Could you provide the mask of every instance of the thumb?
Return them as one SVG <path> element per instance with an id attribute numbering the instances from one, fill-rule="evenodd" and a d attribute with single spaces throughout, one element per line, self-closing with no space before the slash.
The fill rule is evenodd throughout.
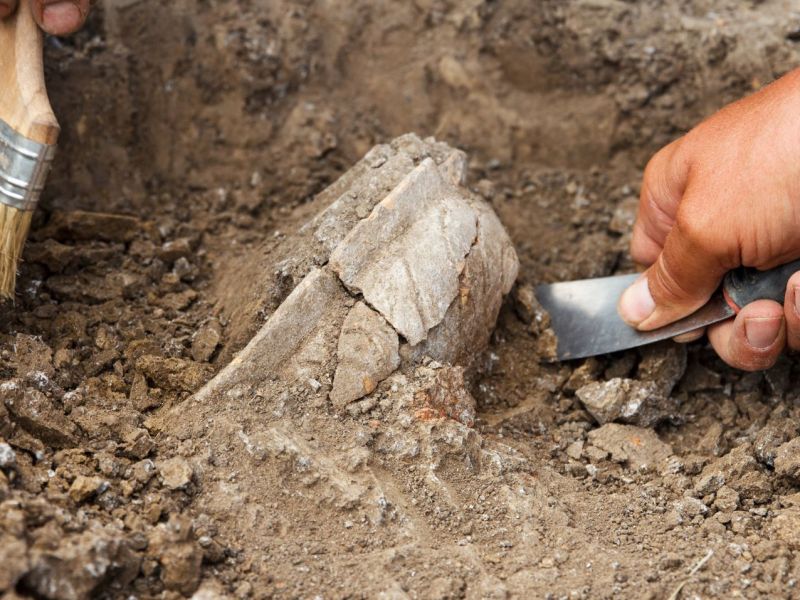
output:
<path id="1" fill-rule="evenodd" d="M 689 221 L 681 214 L 668 234 L 663 248 L 656 261 L 621 297 L 618 308 L 621 316 L 625 321 L 641 330 L 655 329 L 689 315 L 705 304 L 719 285 L 726 272 L 734 266 L 723 246 L 718 246 L 710 239 L 715 229 L 702 226 L 696 221 Z"/>

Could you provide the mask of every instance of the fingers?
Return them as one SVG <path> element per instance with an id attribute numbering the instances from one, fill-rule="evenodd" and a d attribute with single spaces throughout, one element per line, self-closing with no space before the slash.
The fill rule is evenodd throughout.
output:
<path id="1" fill-rule="evenodd" d="M 735 265 L 735 260 L 730 257 L 726 245 L 716 243 L 715 231 L 725 231 L 718 226 L 703 226 L 704 219 L 702 215 L 687 216 L 681 212 L 666 238 L 664 246 L 655 263 L 623 294 L 619 304 L 619 313 L 625 321 L 641 330 L 651 330 L 675 321 L 692 313 L 706 303 L 726 272 Z"/>
<path id="2" fill-rule="evenodd" d="M 788 280 L 784 302 L 784 311 L 787 327 L 787 345 L 794 351 L 800 351 L 800 272 L 796 273 Z"/>
<path id="3" fill-rule="evenodd" d="M 52 35 L 67 35 L 76 31 L 82 27 L 88 15 L 90 0 L 34 0 L 33 7 L 34 18 L 43 30 Z"/>
<path id="4" fill-rule="evenodd" d="M 735 318 L 708 328 L 708 338 L 718 355 L 727 363 L 736 368 L 749 371 L 763 370 L 773 366 L 786 345 L 787 330 L 784 309 L 779 303 L 768 300 L 759 300 L 745 306 Z"/>
<path id="5" fill-rule="evenodd" d="M 15 11 L 17 4 L 17 0 L 0 0 L 0 19 L 5 18 L 11 15 Z"/>
<path id="6" fill-rule="evenodd" d="M 648 265 L 654 263 L 664 245 L 668 234 L 675 222 L 678 206 L 685 189 L 689 170 L 688 164 L 681 151 L 681 140 L 677 140 L 659 151 L 649 162 L 644 173 L 637 217 L 634 227 L 631 245 L 631 255 L 637 263 Z"/>

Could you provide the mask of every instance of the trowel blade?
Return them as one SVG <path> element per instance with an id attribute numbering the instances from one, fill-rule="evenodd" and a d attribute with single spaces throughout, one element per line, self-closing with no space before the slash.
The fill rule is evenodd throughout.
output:
<path id="1" fill-rule="evenodd" d="M 617 305 L 622 293 L 638 278 L 636 274 L 541 285 L 536 288 L 536 297 L 550 316 L 551 327 L 557 337 L 556 360 L 568 360 L 604 354 L 644 345 L 692 331 L 729 318 L 735 314 L 720 292 L 695 313 L 681 320 L 656 330 L 644 332 L 638 331 L 624 322 L 617 312 Z"/>

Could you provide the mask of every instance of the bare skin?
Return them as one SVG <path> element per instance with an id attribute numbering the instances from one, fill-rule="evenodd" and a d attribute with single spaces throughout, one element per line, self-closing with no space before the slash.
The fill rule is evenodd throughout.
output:
<path id="1" fill-rule="evenodd" d="M 741 265 L 766 269 L 800 258 L 800 120 L 796 117 L 800 99 L 800 70 L 796 70 L 756 93 L 726 107 L 653 156 L 645 171 L 631 249 L 634 261 L 649 267 L 641 279 L 624 293 L 618 308 L 624 320 L 642 330 L 652 330 L 692 313 L 709 299 L 727 271 Z M 786 348 L 800 350 L 800 271 L 792 276 L 787 287 L 784 306 L 772 301 L 757 301 L 743 308 L 736 318 L 707 328 L 709 340 L 720 357 L 730 365 L 747 371 L 769 368 Z M 680 341 L 700 337 L 700 331 Z"/>
<path id="2" fill-rule="evenodd" d="M 34 18 L 43 30 L 49 34 L 58 36 L 67 35 L 76 31 L 82 27 L 88 15 L 90 6 L 90 0 L 32 0 Z M 10 16 L 17 8 L 18 0 L 0 0 L 0 19 Z"/>

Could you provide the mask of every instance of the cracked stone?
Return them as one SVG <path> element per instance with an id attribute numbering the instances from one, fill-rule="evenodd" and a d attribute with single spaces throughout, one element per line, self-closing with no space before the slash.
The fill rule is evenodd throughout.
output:
<path id="1" fill-rule="evenodd" d="M 426 159 L 374 208 L 370 217 L 358 223 L 331 255 L 330 265 L 348 288 L 355 293 L 361 293 L 367 302 L 379 311 L 410 344 L 416 345 L 425 339 L 429 330 L 441 322 L 451 303 L 460 292 L 459 279 L 465 265 L 464 260 L 477 237 L 477 214 L 460 196 L 457 189 L 443 179 L 432 159 Z"/>
<path id="2" fill-rule="evenodd" d="M 615 378 L 608 381 L 592 382 L 578 389 L 576 394 L 591 415 L 601 424 L 618 421 L 649 427 L 668 417 L 671 411 L 668 410 L 669 405 L 674 403 L 661 394 L 658 384 L 651 382 L 646 383 L 631 379 Z"/>
<path id="3" fill-rule="evenodd" d="M 358 302 L 349 312 L 343 324 L 339 339 L 337 355 L 338 363 L 330 396 L 333 405 L 338 409 L 372 392 L 379 383 L 400 366 L 399 341 L 396 331 L 378 314 L 362 302 Z"/>
<path id="4" fill-rule="evenodd" d="M 611 454 L 612 461 L 626 463 L 632 470 L 650 470 L 673 454 L 670 446 L 659 439 L 658 435 L 651 429 L 613 423 L 610 423 L 588 433 L 588 439 L 591 444 Z"/>

